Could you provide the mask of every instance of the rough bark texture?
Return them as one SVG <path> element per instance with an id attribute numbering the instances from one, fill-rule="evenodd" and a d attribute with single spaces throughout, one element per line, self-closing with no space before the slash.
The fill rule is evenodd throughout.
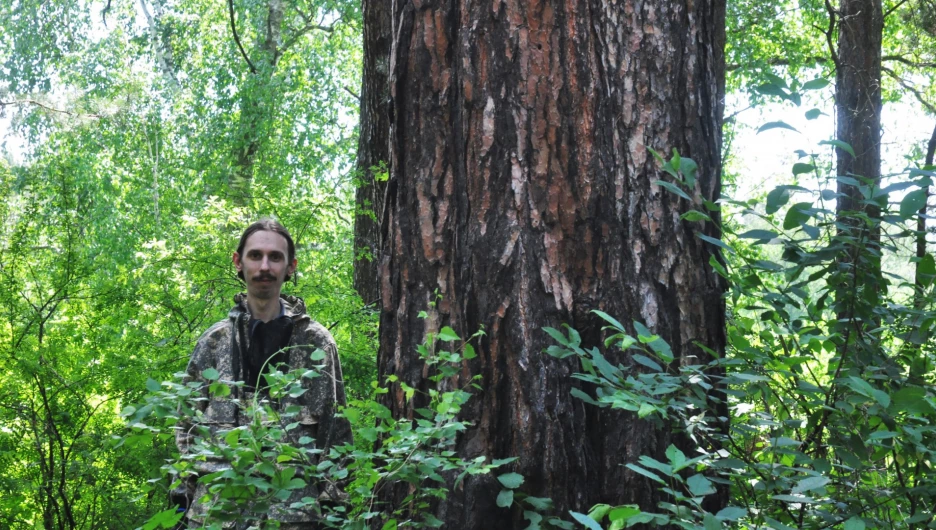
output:
<path id="1" fill-rule="evenodd" d="M 580 330 L 585 341 L 597 346 L 602 331 L 592 309 L 601 309 L 627 323 L 637 319 L 667 340 L 680 360 L 706 357 L 695 341 L 721 351 L 725 345 L 722 284 L 709 265 L 713 247 L 694 236 L 699 231 L 718 236 L 711 225 L 681 221 L 679 215 L 719 195 L 725 1 L 705 0 L 683 3 L 656 1 L 539 0 L 469 1 L 395 0 L 391 65 L 391 166 L 381 272 L 380 380 L 393 373 L 415 388 L 426 388 L 424 367 L 415 350 L 428 332 L 448 324 L 465 336 L 483 326 L 487 334 L 455 386 L 480 373 L 484 389 L 463 413 L 475 426 L 458 441 L 462 456 L 519 457 L 514 469 L 527 477 L 523 489 L 533 495 L 551 497 L 561 515 L 599 502 L 632 503 L 655 509 L 656 489 L 621 465 L 643 454 L 659 455 L 674 437 L 628 415 L 599 411 L 569 396 L 575 363 L 553 359 L 541 352 L 550 342 L 540 328 L 568 323 Z M 492 477 L 472 477 L 436 508 L 448 528 L 523 528 L 522 514 L 495 507 L 498 486 Z M 674 148 L 698 162 L 700 170 L 692 202 L 681 199 L 653 183 L 669 177 L 660 172 L 647 147 L 668 153 Z M 411 415 L 414 404 L 393 386 L 386 402 L 396 415 Z"/>
<path id="2" fill-rule="evenodd" d="M 364 24 L 364 71 L 361 91 L 359 139 L 356 168 L 359 180 L 355 200 L 357 209 L 354 228 L 354 287 L 366 304 L 376 303 L 379 299 L 378 267 L 380 252 L 380 221 L 383 217 L 386 182 L 376 180 L 371 168 L 389 162 L 389 70 L 391 39 L 391 3 L 387 0 L 362 0 Z"/>
<path id="3" fill-rule="evenodd" d="M 855 157 L 841 149 L 837 149 L 837 174 L 841 176 L 858 176 L 874 180 L 880 179 L 881 156 L 880 152 L 881 80 L 881 52 L 883 17 L 881 0 L 842 0 L 839 13 L 839 28 L 836 77 L 836 114 L 838 139 L 849 144 L 855 153 Z M 862 209 L 856 202 L 864 199 L 854 186 L 839 182 L 838 187 L 839 197 L 837 207 L 838 212 Z M 867 212 L 873 216 L 879 215 L 879 208 L 872 208 Z"/>

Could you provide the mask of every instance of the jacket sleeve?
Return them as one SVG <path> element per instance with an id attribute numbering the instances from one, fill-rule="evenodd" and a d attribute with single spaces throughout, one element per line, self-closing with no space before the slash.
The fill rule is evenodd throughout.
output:
<path id="1" fill-rule="evenodd" d="M 201 373 L 211 365 L 210 334 L 214 328 L 211 328 L 200 337 L 188 362 L 182 384 L 187 385 L 194 381 L 204 383 Z M 194 438 L 192 432 L 194 426 L 191 415 L 180 406 L 179 415 L 181 419 L 176 427 L 175 436 L 176 444 L 181 455 L 188 455 Z M 204 413 L 208 405 L 206 388 L 202 387 L 200 395 L 192 396 L 197 399 L 191 399 L 187 401 L 193 408 L 195 413 Z"/>
<path id="2" fill-rule="evenodd" d="M 320 324 L 312 322 L 305 331 L 307 348 L 297 348 L 297 356 L 290 359 L 292 366 L 314 371 L 316 375 L 303 378 L 303 386 L 307 391 L 294 402 L 300 406 L 299 423 L 308 428 L 316 442 L 316 448 L 324 449 L 352 442 L 351 428 L 347 419 L 335 416 L 339 408 L 347 404 L 342 372 L 335 342 L 330 333 Z M 320 349 L 324 354 L 324 358 L 316 360 L 319 356 L 313 354 Z"/>

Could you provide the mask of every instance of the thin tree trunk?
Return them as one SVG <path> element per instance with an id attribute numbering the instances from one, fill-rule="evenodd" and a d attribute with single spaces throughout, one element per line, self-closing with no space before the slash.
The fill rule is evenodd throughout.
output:
<path id="1" fill-rule="evenodd" d="M 836 105 L 837 137 L 851 146 L 855 156 L 837 147 L 837 175 L 842 176 L 855 176 L 875 182 L 879 181 L 881 161 L 880 146 L 881 124 L 881 50 L 883 23 L 881 0 L 842 0 L 839 15 L 839 30 L 836 69 Z M 879 217 L 880 209 L 876 206 L 862 204 L 863 198 L 857 187 L 839 181 L 837 209 L 838 214 L 850 211 L 866 211 L 871 217 Z"/>
<path id="2" fill-rule="evenodd" d="M 838 200 L 837 205 L 839 239 L 847 244 L 839 260 L 842 267 L 850 273 L 850 280 L 840 283 L 836 295 L 836 308 L 843 335 L 840 351 L 843 360 L 849 355 L 859 355 L 864 362 L 876 362 L 871 336 L 854 328 L 869 329 L 875 328 L 873 312 L 884 286 L 879 256 L 880 240 L 880 223 L 869 224 L 862 219 L 862 214 L 872 219 L 880 219 L 880 206 L 866 201 L 858 187 L 842 180 L 842 176 L 856 178 L 876 187 L 880 182 L 881 88 L 881 52 L 883 17 L 881 0 L 842 0 L 838 14 L 838 50 L 836 58 L 836 102 L 837 138 L 851 146 L 854 155 L 837 147 Z"/>
<path id="3" fill-rule="evenodd" d="M 386 181 L 375 178 L 379 173 L 371 169 L 389 161 L 389 69 L 391 37 L 391 3 L 386 0 L 363 0 L 364 36 L 364 71 L 361 93 L 361 115 L 356 170 L 359 180 L 355 199 L 356 209 L 354 231 L 354 286 L 366 305 L 379 302 L 378 265 L 380 250 L 380 221 L 383 216 Z"/>
<path id="4" fill-rule="evenodd" d="M 659 456 L 675 436 L 627 414 L 597 410 L 570 396 L 576 365 L 541 353 L 550 342 L 540 328 L 568 323 L 578 329 L 587 343 L 598 345 L 603 333 L 594 308 L 610 313 L 626 323 L 638 319 L 670 343 L 679 363 L 697 363 L 708 358 L 697 342 L 721 352 L 725 345 L 723 285 L 708 263 L 716 250 L 694 234 L 719 235 L 713 226 L 679 220 L 681 214 L 719 196 L 725 2 L 702 0 L 691 3 L 557 1 L 447 2 L 394 2 L 391 96 L 390 179 L 381 272 L 380 381 L 392 374 L 413 387 L 426 389 L 425 369 L 415 350 L 428 333 L 448 324 L 464 335 L 484 327 L 478 358 L 466 363 L 459 384 L 480 373 L 484 390 L 463 412 L 474 426 L 458 440 L 461 456 L 519 457 L 515 469 L 526 477 L 525 492 L 552 498 L 560 515 L 600 502 L 635 503 L 654 510 L 659 495 L 651 483 L 622 466 L 644 454 Z M 492 477 L 471 477 L 436 508 L 448 528 L 523 528 L 522 514 L 495 507 L 498 486 Z M 647 147 L 668 153 L 674 147 L 701 167 L 691 201 L 681 199 L 655 184 L 663 175 Z M 392 386 L 386 403 L 396 415 L 411 417 L 420 400 L 406 401 L 401 387 Z"/>
<path id="5" fill-rule="evenodd" d="M 923 288 L 924 282 L 920 272 L 919 265 L 920 261 L 927 255 L 926 223 L 926 219 L 930 194 L 928 186 L 926 189 L 926 200 L 923 206 L 918 212 L 916 250 L 917 264 L 915 271 L 915 284 L 917 289 L 915 307 L 922 307 L 923 297 Z M 934 161 L 934 156 L 936 156 L 936 128 L 935 126 L 927 145 L 927 152 L 924 165 L 925 168 L 932 168 Z"/>

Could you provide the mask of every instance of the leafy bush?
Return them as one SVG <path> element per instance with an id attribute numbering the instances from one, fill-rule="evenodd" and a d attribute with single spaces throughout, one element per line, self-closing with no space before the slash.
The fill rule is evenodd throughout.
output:
<path id="1" fill-rule="evenodd" d="M 583 370 L 574 376 L 595 386 L 595 397 L 577 390 L 577 397 L 593 405 L 628 410 L 649 421 L 666 422 L 684 433 L 697 447 L 690 455 L 670 445 L 664 462 L 645 456 L 623 465 L 659 484 L 669 500 L 650 513 L 635 506 L 596 506 L 589 515 L 573 514 L 587 528 L 597 528 L 606 519 L 613 530 L 643 523 L 711 530 L 724 527 L 792 529 L 936 528 L 933 460 L 936 455 L 936 388 L 933 383 L 933 280 L 936 272 L 931 255 L 911 258 L 915 280 L 881 268 L 882 259 L 900 255 L 902 245 L 920 235 L 912 228 L 935 174 L 927 168 L 909 170 L 905 179 L 888 186 L 858 178 L 838 177 L 838 181 L 853 186 L 859 199 L 856 211 L 834 211 L 838 192 L 781 185 L 768 194 L 762 211 L 752 203 L 733 203 L 767 227 L 739 233 L 724 225 L 725 242 L 711 241 L 727 251 L 727 263 L 713 259 L 711 266 L 730 283 L 729 350 L 709 363 L 675 362 L 667 344 L 636 321 L 631 331 L 609 315 L 596 312 L 607 324 L 605 345 L 628 353 L 629 364 L 611 365 L 600 348 L 583 346 L 576 330 L 545 329 L 558 342 L 546 352 L 557 357 L 578 356 Z M 730 505 L 712 514 L 702 504 L 720 485 L 730 487 Z M 731 411 L 728 418 L 712 414 L 721 407 Z M 778 246 L 780 254 L 763 249 L 766 244 Z M 899 201 L 891 197 L 910 189 Z M 701 213 L 690 222 L 709 217 Z M 793 196 L 804 200 L 789 205 Z"/>

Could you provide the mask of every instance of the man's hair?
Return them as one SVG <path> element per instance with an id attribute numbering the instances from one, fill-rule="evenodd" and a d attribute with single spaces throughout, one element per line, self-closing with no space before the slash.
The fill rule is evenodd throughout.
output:
<path id="1" fill-rule="evenodd" d="M 292 238 L 287 229 L 276 220 L 269 218 L 265 218 L 251 224 L 243 233 L 241 237 L 236 251 L 243 261 L 243 253 L 246 243 L 249 237 L 256 232 L 261 231 L 268 231 L 276 233 L 282 236 L 286 239 L 288 247 L 288 264 L 291 264 L 295 258 L 295 246 Z M 244 281 L 244 276 L 242 271 L 238 271 L 238 277 Z M 288 273 L 285 278 L 287 282 L 292 276 Z"/>

